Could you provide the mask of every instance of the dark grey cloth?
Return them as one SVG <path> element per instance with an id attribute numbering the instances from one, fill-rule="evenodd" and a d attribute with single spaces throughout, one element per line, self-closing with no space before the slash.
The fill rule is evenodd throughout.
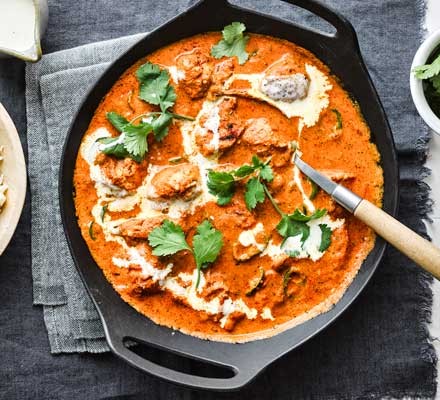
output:
<path id="1" fill-rule="evenodd" d="M 28 197 L 22 219 L 10 247 L 0 258 L 0 397 L 7 399 L 69 399 L 127 398 L 182 399 L 214 398 L 299 399 L 304 398 L 325 399 L 378 398 L 386 396 L 400 399 L 404 396 L 430 398 L 435 396 L 436 356 L 429 342 L 426 324 L 430 317 L 431 300 L 430 279 L 413 264 L 393 249 L 389 249 L 383 262 L 370 283 L 350 309 L 330 327 L 297 350 L 272 365 L 243 393 L 231 395 L 196 393 L 155 380 L 134 370 L 108 353 L 101 355 L 51 355 L 40 308 L 32 307 L 32 285 L 30 267 L 30 206 Z M 410 100 L 408 78 L 411 59 L 418 46 L 422 4 L 412 0 L 365 1 L 329 0 L 329 4 L 338 9 L 352 21 L 359 35 L 361 47 L 388 114 L 399 151 L 402 181 L 400 219 L 421 233 L 427 233 L 421 220 L 429 208 L 428 188 L 419 181 L 425 172 L 422 166 L 428 135 Z M 185 8 L 187 1 L 157 2 L 138 0 L 123 3 L 116 0 L 80 1 L 52 0 L 50 4 L 51 15 L 44 50 L 50 52 L 89 42 L 150 30 Z M 24 91 L 24 66 L 20 61 L 4 60 L 0 62 L 0 100 L 11 113 L 25 146 L 26 141 Z M 247 1 L 247 5 L 291 19 L 298 15 L 290 6 L 270 0 Z"/>

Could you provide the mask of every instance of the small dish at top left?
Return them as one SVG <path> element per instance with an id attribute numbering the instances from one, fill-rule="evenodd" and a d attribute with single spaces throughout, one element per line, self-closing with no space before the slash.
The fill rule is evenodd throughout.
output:
<path id="1" fill-rule="evenodd" d="M 14 233 L 22 212 L 26 194 L 26 183 L 27 181 L 25 161 L 22 146 L 17 131 L 13 122 L 3 105 L 0 102 L 0 148 L 4 148 L 1 156 L 3 159 L 0 163 L 0 176 L 3 176 L 3 184 L 7 186 L 6 194 L 6 201 L 0 211 L 0 256 L 10 241 Z"/>

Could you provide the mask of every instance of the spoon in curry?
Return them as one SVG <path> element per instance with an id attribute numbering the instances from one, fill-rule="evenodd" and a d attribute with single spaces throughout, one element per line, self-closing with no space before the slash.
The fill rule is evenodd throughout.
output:
<path id="1" fill-rule="evenodd" d="M 380 236 L 439 280 L 440 280 L 440 249 L 435 246 L 430 242 L 414 232 L 381 209 L 367 200 L 362 198 L 343 186 L 334 182 L 313 168 L 301 159 L 299 155 L 295 154 L 294 162 L 297 167 L 310 179 L 333 198 L 334 200 L 360 220 L 370 227 Z"/>

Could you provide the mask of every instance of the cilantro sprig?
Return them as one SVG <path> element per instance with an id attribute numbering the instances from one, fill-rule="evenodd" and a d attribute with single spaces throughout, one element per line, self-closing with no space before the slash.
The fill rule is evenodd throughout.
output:
<path id="1" fill-rule="evenodd" d="M 211 49 L 211 55 L 216 58 L 219 59 L 225 56 L 230 57 L 237 56 L 240 65 L 244 64 L 248 59 L 249 55 L 246 51 L 246 46 L 249 39 L 249 36 L 243 34 L 247 27 L 242 23 L 234 22 L 224 27 L 222 34 L 222 39 L 215 45 Z"/>
<path id="2" fill-rule="evenodd" d="M 271 160 L 270 158 L 264 162 L 254 155 L 251 164 L 245 164 L 234 170 L 226 172 L 220 172 L 212 170 L 208 171 L 208 179 L 207 184 L 209 192 L 217 197 L 217 203 L 224 206 L 230 202 L 235 192 L 237 182 L 248 178 L 253 175 L 246 183 L 245 200 L 247 206 L 249 210 L 254 209 L 258 203 L 262 203 L 265 199 L 264 188 L 264 182 L 271 182 L 273 179 L 273 171 L 269 164 Z"/>
<path id="3" fill-rule="evenodd" d="M 440 53 L 439 51 L 431 63 L 415 67 L 413 70 L 415 77 L 419 79 L 424 80 L 424 90 L 426 98 L 431 108 L 436 115 L 440 118 Z"/>
<path id="4" fill-rule="evenodd" d="M 136 75 L 140 85 L 139 90 L 139 98 L 152 105 L 159 106 L 160 111 L 152 112 L 138 115 L 130 121 L 121 115 L 115 112 L 107 112 L 107 120 L 122 134 L 117 137 L 110 137 L 97 139 L 102 145 L 99 149 L 106 154 L 121 158 L 130 157 L 136 161 L 140 162 L 148 151 L 148 135 L 152 132 L 156 140 L 162 141 L 169 131 L 169 127 L 174 119 L 180 119 L 193 120 L 193 118 L 186 116 L 173 113 L 168 110 L 174 106 L 177 97 L 173 86 L 169 84 L 170 78 L 169 73 L 155 64 L 148 62 L 138 68 Z M 142 122 L 136 122 L 141 119 L 142 117 Z"/>
<path id="5" fill-rule="evenodd" d="M 160 227 L 155 228 L 148 236 L 149 243 L 153 248 L 153 255 L 160 256 L 165 256 L 172 255 L 184 250 L 189 251 L 193 256 L 195 260 L 197 271 L 197 279 L 195 287 L 198 288 L 200 281 L 201 270 L 209 267 L 217 258 L 223 245 L 223 240 L 222 233 L 214 228 L 208 220 L 203 221 L 197 228 L 197 232 L 194 236 L 192 242 L 192 248 L 188 243 L 182 228 L 171 221 L 165 220 Z"/>

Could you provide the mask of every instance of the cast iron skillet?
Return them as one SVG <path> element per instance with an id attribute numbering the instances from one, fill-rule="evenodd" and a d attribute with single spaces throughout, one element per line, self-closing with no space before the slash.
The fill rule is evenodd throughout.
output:
<path id="1" fill-rule="evenodd" d="M 337 30 L 334 35 L 320 33 L 277 18 L 229 4 L 227 0 L 200 0 L 188 10 L 155 30 L 135 45 L 110 66 L 89 93 L 72 124 L 66 140 L 59 179 L 61 213 L 65 231 L 73 258 L 85 285 L 96 306 L 102 321 L 109 346 L 115 354 L 137 368 L 168 381 L 194 388 L 222 391 L 237 390 L 250 382 L 271 363 L 310 338 L 338 317 L 357 296 L 371 277 L 384 253 L 385 244 L 380 238 L 342 299 L 328 312 L 271 338 L 243 344 L 233 344 L 204 341 L 155 324 L 126 304 L 112 288 L 93 259 L 81 235 L 76 219 L 73 198 L 73 173 L 77 154 L 82 137 L 100 101 L 123 72 L 140 58 L 163 46 L 189 36 L 206 31 L 219 31 L 226 25 L 234 21 L 244 22 L 249 32 L 262 33 L 289 40 L 311 51 L 323 61 L 341 81 L 346 89 L 359 103 L 364 116 L 372 132 L 372 137 L 381 154 L 385 180 L 383 209 L 394 216 L 397 208 L 398 194 L 398 171 L 393 139 L 380 101 L 363 62 L 353 27 L 345 18 L 316 1 L 306 0 L 283 0 L 308 10 L 329 22 Z M 179 356 L 230 369 L 232 378 L 217 378 L 197 376 L 166 368 L 142 357 L 126 346 L 126 340 L 134 340 Z"/>

